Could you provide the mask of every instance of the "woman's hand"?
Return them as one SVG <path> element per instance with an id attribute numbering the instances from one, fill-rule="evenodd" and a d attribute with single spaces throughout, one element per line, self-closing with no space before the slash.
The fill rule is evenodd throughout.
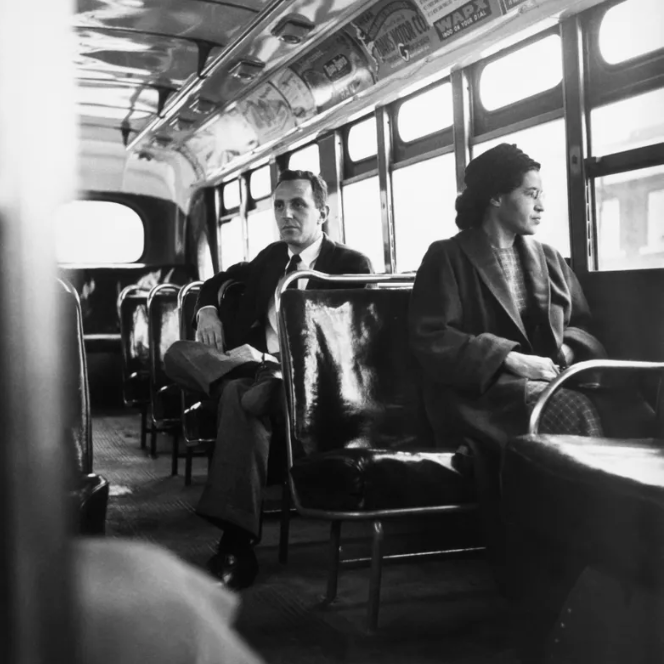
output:
<path id="1" fill-rule="evenodd" d="M 556 378 L 560 373 L 559 369 L 550 358 L 543 357 L 524 354 L 513 351 L 506 356 L 504 363 L 505 368 L 512 373 L 518 376 L 533 380 L 543 380 L 550 381 Z"/>

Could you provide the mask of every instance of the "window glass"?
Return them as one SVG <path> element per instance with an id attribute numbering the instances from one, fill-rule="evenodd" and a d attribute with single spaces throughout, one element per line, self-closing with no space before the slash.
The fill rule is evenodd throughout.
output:
<path id="1" fill-rule="evenodd" d="M 320 174 L 320 161 L 319 148 L 318 144 L 314 143 L 292 153 L 289 159 L 288 168 L 292 170 L 305 170 L 310 171 L 316 174 Z"/>
<path id="2" fill-rule="evenodd" d="M 566 161 L 567 156 L 564 125 L 561 119 L 507 135 L 476 145 L 472 151 L 475 156 L 502 142 L 514 143 L 532 158 L 541 164 L 541 173 L 545 195 L 544 200 L 544 212 L 541 223 L 537 230 L 536 239 L 553 246 L 565 257 L 570 258 L 570 241 L 567 186 Z"/>
<path id="3" fill-rule="evenodd" d="M 378 177 L 374 176 L 342 187 L 345 239 L 345 243 L 352 248 L 362 252 L 369 257 L 376 272 L 385 272 L 385 266 L 383 244 L 383 235 Z"/>
<path id="4" fill-rule="evenodd" d="M 395 170 L 393 174 L 393 191 L 397 272 L 405 272 L 417 270 L 425 253 L 432 242 L 453 236 L 458 232 L 455 222 L 456 177 L 454 154 L 447 154 Z"/>
<path id="5" fill-rule="evenodd" d="M 596 178 L 595 185 L 598 250 L 598 266 L 600 270 L 619 270 L 657 268 L 664 267 L 664 166 L 657 166 Z"/>
<path id="6" fill-rule="evenodd" d="M 368 158 L 377 154 L 377 130 L 375 117 L 371 117 L 351 127 L 348 134 L 347 143 L 348 155 L 352 162 L 356 162 Z"/>
<path id="7" fill-rule="evenodd" d="M 224 209 L 229 210 L 239 207 L 240 203 L 240 184 L 238 179 L 229 182 L 224 185 L 222 195 L 223 205 Z"/>
<path id="8" fill-rule="evenodd" d="M 609 9 L 603 18 L 599 31 L 599 43 L 600 53 L 607 63 L 612 64 L 620 63 L 651 52 L 664 47 L 664 5 L 661 0 L 629 0 Z"/>
<path id="9" fill-rule="evenodd" d="M 199 277 L 202 280 L 206 280 L 212 277 L 215 273 L 212 261 L 212 256 L 206 233 L 200 233 L 197 245 L 197 262 Z"/>
<path id="10" fill-rule="evenodd" d="M 105 201 L 72 201 L 59 208 L 55 215 L 56 254 L 58 262 L 72 264 L 112 264 L 137 262 L 144 253 L 145 233 L 143 223 L 139 215 L 132 209 L 122 204 Z"/>
<path id="11" fill-rule="evenodd" d="M 245 260 L 245 247 L 241 216 L 236 216 L 229 221 L 222 224 L 220 230 L 221 264 L 221 270 L 227 270 L 231 265 Z"/>
<path id="12" fill-rule="evenodd" d="M 479 84 L 480 100 L 485 109 L 490 111 L 495 110 L 553 88 L 562 81 L 562 57 L 560 36 L 550 35 L 488 64 L 482 71 Z"/>
<path id="13" fill-rule="evenodd" d="M 255 200 L 267 197 L 271 194 L 272 189 L 269 165 L 265 165 L 251 173 L 249 184 L 249 191 L 251 198 Z"/>
<path id="14" fill-rule="evenodd" d="M 251 260 L 264 248 L 268 245 L 280 239 L 273 209 L 269 208 L 255 212 L 249 215 L 247 222 L 249 246 L 249 254 L 248 259 Z"/>
<path id="15" fill-rule="evenodd" d="M 453 122 L 452 91 L 450 83 L 445 83 L 414 97 L 403 103 L 399 109 L 397 120 L 397 128 L 399 136 L 406 143 L 439 131 L 451 126 Z"/>
<path id="16" fill-rule="evenodd" d="M 591 114 L 592 155 L 600 156 L 656 143 L 664 142 L 664 88 L 656 90 L 593 109 Z"/>

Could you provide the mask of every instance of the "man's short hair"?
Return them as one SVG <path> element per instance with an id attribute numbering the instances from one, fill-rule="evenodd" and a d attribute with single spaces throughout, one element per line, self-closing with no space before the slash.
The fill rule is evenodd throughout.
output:
<path id="1" fill-rule="evenodd" d="M 276 186 L 285 181 L 306 180 L 311 184 L 314 201 L 318 210 L 323 211 L 327 203 L 328 193 L 327 184 L 321 177 L 310 171 L 304 170 L 293 170 L 287 169 L 280 172 Z"/>

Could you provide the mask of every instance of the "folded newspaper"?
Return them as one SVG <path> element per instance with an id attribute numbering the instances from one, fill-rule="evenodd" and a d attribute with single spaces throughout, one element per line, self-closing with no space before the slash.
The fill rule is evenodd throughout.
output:
<path id="1" fill-rule="evenodd" d="M 259 363 L 268 362 L 273 362 L 279 365 L 279 360 L 272 355 L 260 351 L 248 344 L 244 344 L 240 346 L 223 353 L 228 359 L 229 365 L 232 368 L 248 362 L 255 362 Z"/>
<path id="2" fill-rule="evenodd" d="M 209 395 L 212 385 L 221 378 L 240 367 L 246 368 L 247 372 L 240 369 L 237 377 L 248 376 L 254 376 L 256 368 L 264 363 L 279 370 L 279 361 L 275 356 L 260 351 L 248 344 L 243 345 L 225 352 L 192 340 L 181 340 L 176 342 L 179 348 L 177 355 L 181 359 L 172 366 L 169 372 L 168 355 L 165 362 L 167 375 L 183 388 L 205 393 Z"/>

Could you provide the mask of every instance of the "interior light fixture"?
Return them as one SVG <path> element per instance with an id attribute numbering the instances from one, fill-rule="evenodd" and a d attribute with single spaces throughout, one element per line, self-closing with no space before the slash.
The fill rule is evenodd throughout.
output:
<path id="1" fill-rule="evenodd" d="M 245 83 L 249 82 L 256 78 L 261 73 L 266 64 L 259 60 L 240 59 L 229 68 L 229 74 L 234 77 Z"/>
<path id="2" fill-rule="evenodd" d="M 152 139 L 152 144 L 157 147 L 164 148 L 168 147 L 173 141 L 173 139 L 171 136 L 164 134 L 157 134 Z"/>
<path id="3" fill-rule="evenodd" d="M 278 38 L 285 43 L 291 45 L 296 45 L 302 43 L 315 26 L 310 20 L 303 16 L 298 14 L 290 14 L 281 18 L 274 27 L 271 32 L 272 35 Z"/>
<path id="4" fill-rule="evenodd" d="M 177 131 L 187 131 L 191 129 L 195 123 L 195 120 L 188 118 L 177 116 L 175 116 L 171 122 L 171 126 Z"/>
<path id="5" fill-rule="evenodd" d="M 194 98 L 190 105 L 191 110 L 195 112 L 200 114 L 207 115 L 217 110 L 217 104 L 210 100 L 199 96 Z"/>

